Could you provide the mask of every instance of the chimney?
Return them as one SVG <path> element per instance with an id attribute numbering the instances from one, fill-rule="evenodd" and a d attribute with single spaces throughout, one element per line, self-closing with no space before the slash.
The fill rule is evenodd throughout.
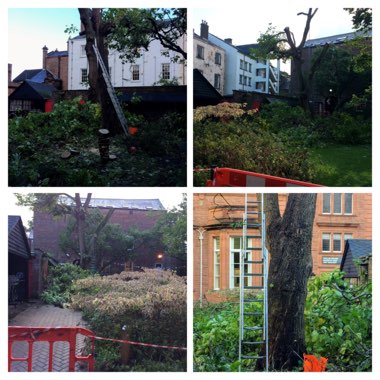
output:
<path id="1" fill-rule="evenodd" d="M 223 40 L 225 41 L 225 42 L 231 45 L 232 45 L 232 39 L 231 38 L 227 38 Z"/>
<path id="2" fill-rule="evenodd" d="M 206 21 L 202 20 L 202 21 L 200 29 L 200 34 L 201 38 L 208 40 L 209 31 L 209 27 Z"/>
<path id="3" fill-rule="evenodd" d="M 12 64 L 9 64 L 8 62 L 8 83 L 12 81 Z"/>
<path id="4" fill-rule="evenodd" d="M 43 52 L 43 69 L 46 69 L 46 57 L 47 59 L 48 47 L 47 49 L 46 45 L 42 48 Z"/>

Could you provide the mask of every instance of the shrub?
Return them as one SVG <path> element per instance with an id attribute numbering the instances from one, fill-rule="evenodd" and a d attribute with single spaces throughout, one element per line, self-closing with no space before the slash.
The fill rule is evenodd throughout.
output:
<path id="1" fill-rule="evenodd" d="M 239 345 L 239 306 L 238 302 L 226 302 L 217 304 L 210 304 L 203 307 L 196 306 L 194 309 L 194 371 L 237 371 L 239 367 L 238 355 Z M 245 332 L 246 340 L 257 341 L 261 340 L 261 331 Z M 245 312 L 262 312 L 262 304 L 252 303 L 245 306 Z M 243 359 L 241 365 L 242 369 L 246 368 L 251 371 L 256 367 L 255 360 L 249 359 Z M 261 324 L 262 322 L 257 316 L 251 321 L 247 319 L 251 317 L 246 316 L 247 322 L 254 324 Z M 252 352 L 244 353 L 248 355 L 254 356 L 259 354 L 258 349 L 252 348 Z M 237 294 L 232 294 L 228 292 L 224 296 L 235 298 Z M 248 339 L 247 334 L 250 334 Z"/>
<path id="2" fill-rule="evenodd" d="M 343 274 L 338 271 L 327 273 L 311 278 L 308 285 L 308 294 L 305 309 L 305 336 L 307 348 L 307 353 L 328 358 L 327 367 L 329 371 L 371 371 L 372 365 L 372 288 L 371 283 L 358 286 L 352 286 L 342 279 Z M 219 303 L 194 308 L 194 371 L 237 371 L 239 365 L 238 360 L 239 308 L 238 303 Z M 255 368 L 255 363 L 242 361 L 251 370 Z"/>
<path id="3" fill-rule="evenodd" d="M 196 166 L 209 167 L 213 165 L 268 174 L 288 178 L 309 181 L 313 179 L 313 170 L 312 165 L 309 159 L 309 154 L 306 148 L 301 148 L 285 144 L 274 134 L 249 121 L 212 122 L 200 122 L 194 124 L 194 162 Z"/>
<path id="4" fill-rule="evenodd" d="M 42 293 L 41 297 L 44 302 L 61 307 L 66 303 L 70 301 L 70 298 L 73 292 L 73 286 L 75 280 L 82 279 L 93 275 L 90 271 L 82 269 L 79 266 L 71 264 L 63 264 L 57 266 L 50 269 L 48 277 L 48 285 L 46 290 Z"/>
<path id="5" fill-rule="evenodd" d="M 342 279 L 343 273 L 337 271 L 323 274 L 310 280 L 308 287 L 308 294 L 305 312 L 305 326 L 307 349 L 310 354 L 323 356 L 328 358 L 328 369 L 335 371 L 371 371 L 372 365 L 372 288 L 371 283 L 359 286 L 351 286 Z"/>
<path id="6" fill-rule="evenodd" d="M 82 311 L 92 330 L 98 335 L 110 338 L 123 339 L 123 330 L 125 330 L 131 340 L 141 342 L 162 345 L 186 347 L 186 286 L 185 279 L 167 271 L 145 269 L 145 272 L 123 272 L 119 274 L 110 276 L 89 278 L 77 281 L 75 285 L 75 293 L 71 299 L 71 307 Z M 143 367 L 145 360 L 164 363 L 165 370 L 177 370 L 181 362 L 181 370 L 186 371 L 186 355 L 185 351 L 136 346 L 132 347 L 133 352 L 132 359 L 128 365 L 132 367 L 139 364 Z M 110 363 L 103 359 L 98 360 L 98 370 L 106 370 L 111 364 L 114 368 L 122 366 L 120 355 L 118 355 L 119 360 Z M 105 342 L 99 342 L 103 347 L 107 347 L 108 355 L 110 350 L 114 352 L 120 348 L 113 343 Z"/>

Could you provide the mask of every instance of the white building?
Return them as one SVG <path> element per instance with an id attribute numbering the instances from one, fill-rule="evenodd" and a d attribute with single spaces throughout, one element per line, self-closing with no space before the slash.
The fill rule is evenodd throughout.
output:
<path id="1" fill-rule="evenodd" d="M 220 94 L 223 95 L 225 90 L 225 50 L 214 44 L 213 44 L 207 39 L 202 38 L 195 33 L 193 34 L 194 42 L 193 46 L 194 62 L 194 68 L 199 70 L 203 76 L 207 79 Z"/>
<path id="2" fill-rule="evenodd" d="M 123 63 L 119 56 L 118 52 L 114 50 L 110 50 L 109 55 L 109 69 L 112 83 L 114 87 L 124 87 L 147 86 L 158 85 L 163 81 L 173 81 L 180 85 L 186 85 L 186 65 L 181 59 L 174 63 L 173 59 L 178 54 L 165 48 L 156 40 L 151 42 L 148 50 L 141 49 L 141 57 L 137 58 L 134 63 Z M 69 57 L 68 68 L 68 90 L 82 90 L 88 88 L 87 80 L 88 70 L 88 63 L 85 48 L 86 41 L 84 36 L 78 36 L 68 41 L 68 53 Z M 183 50 L 186 51 L 186 37 L 182 37 L 178 42 Z"/>
<path id="3" fill-rule="evenodd" d="M 250 56 L 250 49 L 256 46 L 255 44 L 236 46 L 232 44 L 232 39 L 227 39 L 223 40 L 209 32 L 209 27 L 204 20 L 201 25 L 201 30 L 200 39 L 206 40 L 222 49 L 225 53 L 224 86 L 224 90 L 223 95 L 232 95 L 233 90 L 252 91 L 275 94 L 279 94 L 279 84 L 280 74 L 279 60 L 276 68 L 268 60 L 259 60 L 255 59 Z M 198 58 L 195 55 L 194 62 L 194 66 L 197 67 Z M 198 40 L 194 39 L 194 44 L 199 44 Z"/>

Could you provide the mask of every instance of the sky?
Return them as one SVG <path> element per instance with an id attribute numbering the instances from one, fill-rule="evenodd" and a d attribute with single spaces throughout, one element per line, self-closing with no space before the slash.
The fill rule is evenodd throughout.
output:
<path id="1" fill-rule="evenodd" d="M 223 39 L 228 38 L 232 38 L 233 45 L 239 45 L 255 43 L 260 34 L 266 31 L 270 23 L 281 32 L 287 25 L 295 36 L 296 42 L 300 42 L 306 21 L 306 16 L 302 15 L 297 16 L 297 12 L 308 12 L 308 7 L 299 5 L 295 6 L 290 2 L 258 2 L 252 7 L 252 11 L 243 12 L 245 10 L 239 7 L 197 8 L 194 11 L 193 24 L 194 31 L 199 35 L 201 21 L 204 20 L 209 24 L 209 32 Z M 311 22 L 311 26 L 308 39 L 310 39 L 344 33 L 352 31 L 351 17 L 348 12 L 344 11 L 342 6 L 338 6 L 333 3 L 329 7 L 323 6 L 319 7 Z"/>
<path id="2" fill-rule="evenodd" d="M 52 192 L 66 192 L 73 196 L 75 192 L 79 192 L 84 198 L 88 192 L 92 192 L 92 198 L 123 199 L 159 199 L 165 208 L 169 210 L 179 205 L 182 201 L 183 190 L 179 189 L 170 189 L 170 190 L 163 188 L 97 188 L 93 189 L 60 189 L 50 191 Z M 7 215 L 17 215 L 21 216 L 24 225 L 26 226 L 28 221 L 32 219 L 32 211 L 27 207 L 16 206 L 16 199 L 13 193 L 10 192 L 7 205 Z M 15 191 L 16 192 L 25 194 L 28 192 L 24 189 Z M 34 191 L 38 192 L 39 190 Z"/>
<path id="3" fill-rule="evenodd" d="M 70 35 L 64 32 L 67 27 L 73 24 L 79 29 L 80 24 L 78 8 L 8 8 L 8 63 L 12 63 L 12 79 L 21 73 L 24 69 L 37 69 L 42 68 L 42 49 L 46 44 L 49 52 L 56 49 L 61 50 L 67 50 L 67 41 Z"/>
<path id="4" fill-rule="evenodd" d="M 67 26 L 73 25 L 79 28 L 79 14 L 77 8 L 8 8 L 8 63 L 12 64 L 13 71 L 12 79 L 26 69 L 35 69 L 42 68 L 42 48 L 46 45 L 50 51 L 67 49 L 66 43 L 70 35 L 64 32 Z M 301 38 L 306 17 L 296 15 L 301 11 L 308 11 L 306 6 L 289 6 L 288 2 L 276 3 L 274 12 L 274 2 L 256 2 L 250 7 L 221 7 L 195 8 L 191 10 L 193 18 L 189 28 L 193 28 L 195 32 L 199 34 L 201 20 L 207 21 L 211 33 L 221 38 L 232 38 L 234 44 L 246 44 L 256 42 L 258 36 L 267 29 L 269 22 L 281 30 L 287 25 L 294 33 L 298 42 Z M 340 6 L 332 5 L 320 7 L 312 21 L 309 38 L 313 38 L 349 32 L 352 28 L 350 15 Z M 193 1 L 194 5 L 205 4 L 209 5 L 213 2 L 210 0 L 206 1 Z"/>
<path id="5" fill-rule="evenodd" d="M 299 5 L 295 6 L 290 3 L 285 1 L 280 3 L 275 2 L 256 2 L 251 11 L 244 12 L 244 8 L 236 7 L 200 8 L 194 9 L 193 26 L 194 32 L 199 35 L 202 20 L 206 21 L 209 27 L 209 32 L 222 39 L 231 38 L 233 45 L 240 45 L 256 43 L 259 36 L 267 31 L 269 24 L 279 31 L 283 31 L 288 26 L 293 33 L 297 44 L 301 41 L 307 17 L 303 15 L 296 16 L 298 12 L 308 12 L 308 7 Z M 328 7 L 324 6 L 319 8 L 312 20 L 309 34 L 307 39 L 311 39 L 345 33 L 352 31 L 352 26 L 351 17 L 348 12 L 343 10 L 341 6 L 332 5 Z M 290 72 L 290 62 L 282 63 L 280 69 L 284 71 Z"/>

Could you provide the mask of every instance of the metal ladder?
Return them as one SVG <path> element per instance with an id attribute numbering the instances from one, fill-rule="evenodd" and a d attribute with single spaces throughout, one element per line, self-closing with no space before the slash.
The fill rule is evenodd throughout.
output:
<path id="1" fill-rule="evenodd" d="M 239 330 L 239 370 L 241 371 L 242 363 L 242 359 L 263 360 L 265 371 L 268 371 L 268 291 L 267 287 L 268 279 L 268 253 L 265 246 L 265 224 L 264 201 L 263 193 L 261 196 L 261 201 L 254 200 L 250 200 L 247 193 L 245 196 L 245 203 L 243 219 L 243 235 L 240 259 L 240 307 Z"/>
<path id="2" fill-rule="evenodd" d="M 109 95 L 120 123 L 126 135 L 128 135 L 127 121 L 123 112 L 113 86 L 112 87 L 111 79 L 98 49 L 96 45 L 93 45 L 93 49 L 95 53 L 97 59 L 98 65 L 100 65 L 102 72 L 102 74 L 106 84 L 108 93 Z"/>

